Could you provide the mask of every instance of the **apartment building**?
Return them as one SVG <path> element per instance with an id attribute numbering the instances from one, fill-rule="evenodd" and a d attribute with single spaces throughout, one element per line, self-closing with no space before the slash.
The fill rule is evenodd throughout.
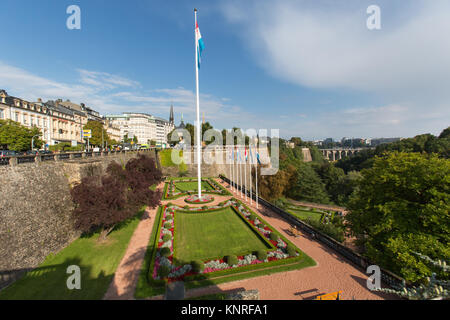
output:
<path id="1" fill-rule="evenodd" d="M 89 120 L 99 121 L 103 122 L 102 118 L 98 112 L 86 107 L 83 103 L 79 105 L 71 102 L 69 100 L 63 101 L 59 99 L 55 101 L 51 100 L 44 102 L 40 98 L 35 102 L 30 102 L 23 99 L 11 96 L 4 90 L 0 90 L 0 119 L 10 119 L 28 127 L 38 127 L 42 134 L 42 139 L 47 146 L 65 142 L 81 144 L 86 143 L 82 137 L 82 130 Z M 116 128 L 116 138 L 118 128 Z"/>
<path id="2" fill-rule="evenodd" d="M 152 140 L 163 143 L 167 143 L 167 134 L 174 128 L 174 124 L 162 118 L 143 113 L 124 113 L 120 115 L 106 115 L 105 119 L 114 125 L 118 126 L 120 129 L 120 140 L 122 140 L 126 134 L 130 138 L 136 136 L 139 144 L 147 144 Z"/>

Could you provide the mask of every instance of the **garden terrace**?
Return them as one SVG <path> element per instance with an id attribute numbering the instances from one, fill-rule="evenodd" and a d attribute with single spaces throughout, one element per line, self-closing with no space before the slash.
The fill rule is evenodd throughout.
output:
<path id="1" fill-rule="evenodd" d="M 301 251 L 260 217 L 239 201 L 233 198 L 214 206 L 206 206 L 194 208 L 187 206 L 182 208 L 171 204 L 162 207 L 157 227 L 157 234 L 153 239 L 151 259 L 148 271 L 149 286 L 161 286 L 168 281 L 185 281 L 187 287 L 195 287 L 224 282 L 283 271 L 298 269 L 315 264 L 313 260 Z"/>
<path id="2" fill-rule="evenodd" d="M 194 194 L 198 192 L 198 180 L 193 178 L 172 178 L 167 180 L 164 187 L 163 196 L 163 200 L 174 199 L 184 196 Z M 208 194 L 227 195 L 231 195 L 226 189 L 216 182 L 211 178 L 204 178 L 201 183 L 202 193 Z"/>

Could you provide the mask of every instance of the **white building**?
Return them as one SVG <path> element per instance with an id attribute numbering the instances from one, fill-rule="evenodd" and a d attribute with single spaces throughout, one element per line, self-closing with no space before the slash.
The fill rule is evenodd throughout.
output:
<path id="1" fill-rule="evenodd" d="M 143 113 L 124 113 L 120 115 L 106 115 L 105 118 L 114 125 L 120 127 L 120 137 L 122 141 L 126 134 L 130 139 L 136 136 L 139 144 L 147 144 L 153 140 L 162 143 L 167 143 L 167 134 L 174 129 L 174 124 L 162 118 Z"/>

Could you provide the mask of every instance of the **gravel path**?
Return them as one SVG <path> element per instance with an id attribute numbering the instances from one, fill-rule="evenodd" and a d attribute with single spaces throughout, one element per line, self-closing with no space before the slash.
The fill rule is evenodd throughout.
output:
<path id="1" fill-rule="evenodd" d="M 289 223 L 284 220 L 279 216 L 260 205 L 258 211 L 255 206 L 255 202 L 251 207 L 248 199 L 247 204 L 287 238 L 316 261 L 317 265 L 303 269 L 280 273 L 190 290 L 185 293 L 187 298 L 222 292 L 230 292 L 243 289 L 247 290 L 258 289 L 262 300 L 268 299 L 281 300 L 306 299 L 313 299 L 318 295 L 342 290 L 341 299 L 369 299 L 373 300 L 392 299 L 393 297 L 385 294 L 373 293 L 366 288 L 367 275 L 330 249 L 323 245 L 311 239 L 307 235 L 302 233 L 300 237 L 295 238 L 286 232 L 290 227 Z M 147 210 L 147 214 L 139 224 L 135 231 L 125 254 L 117 270 L 104 299 L 134 299 L 134 293 L 153 225 L 157 208 Z M 163 204 L 170 202 L 180 206 L 185 206 L 184 197 L 178 199 L 162 201 Z M 230 197 L 226 196 L 213 195 L 215 200 L 207 205 L 214 205 Z M 229 190 L 229 186 L 219 179 L 216 180 Z M 240 194 L 233 192 L 236 198 L 241 199 Z M 161 190 L 165 184 L 161 183 L 157 188 Z M 161 295 L 151 299 L 162 299 Z"/>

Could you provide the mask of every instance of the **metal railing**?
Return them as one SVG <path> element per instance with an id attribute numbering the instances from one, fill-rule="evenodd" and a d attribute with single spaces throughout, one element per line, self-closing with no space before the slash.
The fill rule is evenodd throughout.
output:
<path id="1" fill-rule="evenodd" d="M 61 161 L 77 159 L 88 158 L 94 158 L 128 153 L 149 152 L 154 152 L 154 150 L 120 150 L 122 151 L 88 152 L 69 152 L 65 153 L 43 154 L 32 155 L 10 156 L 0 157 L 0 166 L 14 166 L 26 163 L 44 162 L 51 161 Z"/>
<path id="2" fill-rule="evenodd" d="M 349 260 L 358 267 L 365 273 L 369 265 L 375 265 L 367 258 L 362 256 L 320 231 L 315 229 L 311 226 L 266 200 L 258 196 L 259 203 L 278 214 L 290 223 L 294 225 L 328 247 Z M 380 267 L 381 279 L 384 283 L 392 287 L 400 286 L 405 283 L 404 279 L 387 270 Z M 237 187 L 250 197 L 250 193 L 244 186 L 240 186 L 224 176 L 220 175 L 221 179 L 230 184 L 230 183 L 235 187 Z M 256 194 L 252 191 L 251 197 L 256 201 Z"/>

